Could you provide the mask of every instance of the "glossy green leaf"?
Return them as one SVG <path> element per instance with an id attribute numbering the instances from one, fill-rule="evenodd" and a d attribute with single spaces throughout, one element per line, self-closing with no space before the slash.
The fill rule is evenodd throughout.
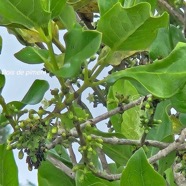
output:
<path id="1" fill-rule="evenodd" d="M 116 181 L 110 182 L 104 179 L 102 179 L 98 177 L 97 178 L 94 174 L 90 173 L 86 173 L 86 174 L 82 171 L 78 170 L 80 171 L 77 171 L 75 181 L 76 179 L 76 186 L 120 186 L 120 185 L 119 181 Z"/>
<path id="2" fill-rule="evenodd" d="M 114 5 L 119 1 L 117 0 L 108 0 L 110 1 L 106 0 L 98 0 L 98 4 L 100 15 L 103 16 L 107 11 L 113 7 L 113 5 Z"/>
<path id="3" fill-rule="evenodd" d="M 59 17 L 60 22 L 62 22 L 63 26 L 68 30 L 72 29 L 73 28 L 75 24 L 77 24 L 76 18 L 76 14 L 72 6 L 71 6 L 67 4 L 66 5 L 61 13 Z"/>
<path id="4" fill-rule="evenodd" d="M 35 80 L 33 84 L 32 84 L 30 88 L 24 97 L 21 102 L 25 104 L 28 104 L 33 105 L 38 103 L 42 100 L 45 93 L 49 88 L 49 85 L 47 81 L 43 80 Z"/>
<path id="5" fill-rule="evenodd" d="M 101 35 L 98 31 L 83 30 L 80 28 L 74 28 L 67 33 L 64 38 L 65 40 L 66 45 L 65 62 L 64 66 L 58 71 L 54 73 L 56 74 L 56 75 L 61 77 L 68 78 L 77 76 L 80 70 L 81 64 L 87 59 L 97 52 L 99 48 L 101 41 Z"/>
<path id="6" fill-rule="evenodd" d="M 122 7 L 120 3 L 115 4 L 110 10 L 103 15 L 99 21 L 97 29 L 103 33 L 103 42 L 110 47 L 113 51 L 124 50 L 142 50 L 147 48 L 152 42 L 155 39 L 158 29 L 162 27 L 166 27 L 168 22 L 168 14 L 166 13 L 159 17 L 150 17 L 150 5 L 147 3 L 141 3 L 135 6 L 126 9 Z"/>
<path id="7" fill-rule="evenodd" d="M 33 0 L 29 1 L 25 0 L 16 1 L 12 0 L 8 0 L 4 1 L 0 1 L 0 25 L 18 24 L 19 25 L 24 26 L 28 28 L 31 28 L 35 26 L 41 26 L 47 24 L 50 18 L 50 12 L 47 12 L 44 8 L 41 3 L 41 0 Z"/>
<path id="8" fill-rule="evenodd" d="M 42 63 L 48 59 L 49 55 L 48 51 L 43 49 L 35 48 L 37 47 L 31 47 L 29 46 L 22 49 L 22 50 L 14 54 L 17 59 L 25 63 L 30 64 L 37 64 Z"/>
<path id="9" fill-rule="evenodd" d="M 7 145 L 3 144 L 1 145 L 0 146 L 0 185 L 5 186 L 17 186 L 19 185 L 18 180 L 18 171 L 17 166 L 14 159 L 13 152 L 9 150 L 6 150 L 6 146 Z"/>
<path id="10" fill-rule="evenodd" d="M 156 59 L 161 59 L 165 57 L 167 57 L 177 44 L 179 42 L 186 42 L 186 40 L 183 35 L 180 29 L 172 25 L 170 25 L 169 29 L 167 28 L 163 28 L 159 29 L 158 34 L 156 38 L 150 47 L 150 55 L 151 59 L 155 60 Z"/>
<path id="11" fill-rule="evenodd" d="M 166 186 L 166 183 L 162 176 L 158 174 L 148 162 L 148 161 L 144 152 L 142 148 L 139 149 L 139 150 L 135 152 L 135 153 L 128 162 L 127 165 L 122 174 L 121 181 L 121 186 L 133 186 L 131 185 L 138 186 L 157 185 L 160 186 Z"/>
<path id="12" fill-rule="evenodd" d="M 158 97 L 164 98 L 168 98 L 171 97 L 180 91 L 183 87 L 185 85 L 186 79 L 185 80 L 186 73 L 185 69 L 186 65 L 185 61 L 186 55 L 185 51 L 186 49 L 186 44 L 182 43 L 178 43 L 176 47 L 167 58 L 154 62 L 153 64 L 131 68 L 126 70 L 117 72 L 111 75 L 107 78 L 106 77 L 107 82 L 113 83 L 114 82 L 121 78 L 123 78 L 132 79 L 137 81 L 149 92 L 154 95 Z"/>
<path id="13" fill-rule="evenodd" d="M 74 180 L 73 180 L 69 177 L 63 172 L 48 161 L 43 161 L 41 165 L 38 170 L 38 185 L 41 186 L 52 186 L 56 185 L 65 186 L 74 186 Z"/>

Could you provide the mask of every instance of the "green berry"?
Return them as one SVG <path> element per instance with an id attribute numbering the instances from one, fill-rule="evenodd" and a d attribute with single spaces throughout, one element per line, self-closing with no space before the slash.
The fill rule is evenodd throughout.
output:
<path id="1" fill-rule="evenodd" d="M 146 103 L 145 106 L 146 109 L 150 109 L 150 104 L 148 103 Z"/>
<path id="2" fill-rule="evenodd" d="M 6 148 L 8 150 L 12 150 L 12 146 L 8 144 Z"/>
<path id="3" fill-rule="evenodd" d="M 93 151 L 92 147 L 89 147 L 88 150 L 88 152 L 93 152 Z"/>
<path id="4" fill-rule="evenodd" d="M 92 139 L 92 138 L 89 134 L 87 137 L 88 142 L 89 141 L 93 140 Z"/>
<path id="5" fill-rule="evenodd" d="M 19 159 L 23 159 L 24 155 L 23 151 L 21 149 L 18 154 L 18 157 Z"/>
<path id="6" fill-rule="evenodd" d="M 54 134 L 56 134 L 58 132 L 58 128 L 59 127 L 56 126 L 52 127 L 51 133 Z"/>

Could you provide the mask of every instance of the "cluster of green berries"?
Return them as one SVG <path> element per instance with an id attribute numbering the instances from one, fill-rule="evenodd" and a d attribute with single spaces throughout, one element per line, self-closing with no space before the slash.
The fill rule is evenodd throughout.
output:
<path id="1" fill-rule="evenodd" d="M 146 98 L 143 104 L 142 109 L 142 113 L 143 113 L 140 117 L 141 128 L 142 127 L 144 129 L 145 133 L 148 133 L 151 128 L 155 127 L 163 122 L 160 120 L 154 119 L 154 115 L 158 102 L 157 100 L 153 100 L 153 98 L 151 97 L 147 97 L 149 98 Z"/>
<path id="2" fill-rule="evenodd" d="M 18 156 L 21 160 L 26 152 L 27 156 L 26 161 L 28 164 L 28 170 L 32 170 L 33 166 L 34 168 L 38 168 L 42 160 L 44 160 L 44 153 L 46 150 L 45 145 L 46 141 L 46 137 L 48 129 L 47 124 L 42 121 L 41 119 L 37 118 L 31 118 L 33 119 L 28 118 L 28 119 L 22 121 L 15 127 L 15 131 L 9 136 L 8 140 L 7 149 L 18 149 L 19 151 Z"/>
<path id="3" fill-rule="evenodd" d="M 180 167 L 175 171 L 179 172 L 186 177 L 186 152 L 182 151 L 184 152 L 178 152 L 177 155 L 176 159 L 176 163 L 180 163 Z"/>
<path id="4" fill-rule="evenodd" d="M 92 157 L 97 154 L 97 149 L 100 148 L 101 150 L 103 141 L 101 138 L 96 139 L 92 139 L 91 135 L 86 135 L 88 134 L 84 133 L 83 134 L 85 141 L 86 145 L 84 146 L 80 146 L 78 150 L 82 155 L 85 151 L 87 155 L 87 156 L 88 161 L 89 159 L 88 166 L 93 167 L 94 167 L 94 165 L 92 161 Z"/>

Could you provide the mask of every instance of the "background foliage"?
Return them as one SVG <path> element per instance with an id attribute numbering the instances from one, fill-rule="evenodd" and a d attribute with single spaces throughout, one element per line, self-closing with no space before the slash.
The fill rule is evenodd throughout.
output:
<path id="1" fill-rule="evenodd" d="M 72 0 L 38 0 L 26 1 L 0 0 L 0 25 L 7 28 L 8 32 L 14 35 L 24 47 L 14 55 L 20 62 L 32 65 L 43 64 L 43 70 L 51 77 L 56 78 L 60 86 L 50 90 L 50 85 L 46 80 L 36 79 L 22 99 L 7 102 L 3 94 L 3 88 L 6 84 L 6 78 L 4 74 L 0 74 L 0 103 L 2 110 L 0 114 L 0 185 L 19 185 L 18 176 L 18 169 L 13 154 L 13 149 L 18 149 L 20 160 L 25 156 L 30 172 L 33 168 L 38 169 L 38 185 L 83 186 L 91 185 L 110 186 L 143 186 L 154 185 L 163 186 L 168 185 L 173 186 L 186 184 L 186 172 L 185 143 L 186 131 L 185 127 L 186 109 L 185 79 L 186 73 L 186 65 L 185 60 L 186 56 L 185 31 L 186 6 L 184 1 L 166 0 L 109 0 L 82 0 L 78 1 Z M 96 118 L 91 111 L 99 105 L 108 110 L 104 114 L 101 110 Z M 38 105 L 38 109 L 28 109 L 27 105 Z M 7 135 L 7 126 L 12 127 L 12 132 Z M 58 36 L 62 29 L 65 33 L 64 38 Z M 51 94 L 50 98 L 45 98 L 45 94 L 48 90 Z M 93 94 L 85 94 L 86 90 L 93 89 Z M 3 38 L 0 37 L 0 50 L 3 46 Z M 55 54 L 54 47 L 58 48 L 61 53 Z M 90 104 L 85 104 L 85 95 Z M 103 126 L 104 131 L 99 128 L 98 124 Z"/>

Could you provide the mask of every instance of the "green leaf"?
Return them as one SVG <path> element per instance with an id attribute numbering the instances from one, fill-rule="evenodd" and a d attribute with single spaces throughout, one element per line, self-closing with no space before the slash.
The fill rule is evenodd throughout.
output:
<path id="1" fill-rule="evenodd" d="M 160 28 L 159 30 L 156 38 L 150 47 L 150 58 L 153 60 L 157 59 L 161 59 L 168 56 L 171 51 L 172 51 L 173 47 L 171 44 L 170 40 L 169 31 L 167 28 Z"/>
<path id="2" fill-rule="evenodd" d="M 170 105 L 170 103 L 167 99 L 167 101 L 163 101 L 157 105 L 154 117 L 154 119 L 163 121 L 162 122 L 162 123 L 155 127 L 150 130 L 147 136 L 148 139 L 161 141 L 166 137 L 172 135 L 172 125 L 168 115 L 168 109 Z"/>
<path id="3" fill-rule="evenodd" d="M 63 26 L 68 30 L 72 29 L 73 28 L 75 24 L 77 24 L 76 18 L 76 14 L 72 6 L 71 6 L 67 4 L 66 5 L 61 13 L 59 17 L 60 22 L 62 22 Z"/>
<path id="4" fill-rule="evenodd" d="M 165 170 L 166 170 L 172 166 L 175 160 L 176 156 L 176 152 L 174 151 L 170 153 L 165 157 L 159 160 L 158 170 L 159 174 L 163 175 Z M 173 135 L 171 135 L 162 140 L 162 142 L 172 143 L 174 140 L 174 139 Z"/>
<path id="5" fill-rule="evenodd" d="M 114 5 L 119 1 L 117 0 L 108 0 L 110 1 L 106 0 L 98 0 L 98 4 L 100 15 L 103 16 L 107 11 L 113 7 L 113 5 Z"/>
<path id="6" fill-rule="evenodd" d="M 43 161 L 41 165 L 38 170 L 38 182 L 39 186 L 52 186 L 56 185 L 65 186 L 74 186 L 74 180 L 73 180 L 69 177 L 63 172 L 59 169 L 54 166 L 53 164 L 48 161 Z"/>
<path id="7" fill-rule="evenodd" d="M 185 123 L 186 119 L 186 113 L 180 113 L 179 115 L 179 119 L 184 128 L 186 127 L 186 121 Z"/>
<path id="8" fill-rule="evenodd" d="M 103 42 L 110 47 L 113 51 L 124 50 L 143 50 L 147 48 L 152 42 L 155 39 L 158 29 L 162 27 L 166 27 L 168 23 L 168 14 L 166 13 L 159 17 L 150 17 L 150 5 L 147 3 L 141 3 L 135 6 L 126 9 L 122 7 L 120 3 L 118 3 L 115 5 L 100 18 L 98 25 L 98 30 L 103 33 Z"/>
<path id="9" fill-rule="evenodd" d="M 172 97 L 170 99 L 172 105 L 178 112 L 182 112 L 182 113 L 186 112 L 186 86 L 183 86 L 185 87 Z"/>
<path id="10" fill-rule="evenodd" d="M 154 60 L 158 58 L 161 59 L 165 57 L 167 57 L 177 44 L 179 42 L 186 42 L 186 40 L 183 35 L 180 29 L 172 25 L 170 25 L 169 29 L 167 28 L 163 28 L 159 29 L 158 34 L 156 38 L 150 47 L 150 58 Z"/>
<path id="11" fill-rule="evenodd" d="M 30 88 L 24 97 L 21 102 L 25 104 L 28 104 L 33 105 L 38 103 L 42 100 L 45 93 L 49 88 L 49 85 L 47 81 L 43 80 L 35 80 L 33 84 L 32 84 Z"/>
<path id="12" fill-rule="evenodd" d="M 122 116 L 123 121 L 122 122 L 121 129 L 121 133 L 128 139 L 140 139 L 140 138 L 142 135 L 143 131 L 141 127 L 140 126 L 140 106 L 136 107 L 135 107 L 128 110 L 124 112 L 124 114 Z"/>
<path id="13" fill-rule="evenodd" d="M 19 185 L 18 180 L 18 171 L 17 166 L 14 159 L 13 152 L 9 150 L 6 150 L 6 145 L 4 144 L 2 145 L 0 145 L 0 185 L 5 186 L 17 186 Z"/>
<path id="14" fill-rule="evenodd" d="M 126 138 L 133 139 L 139 139 L 142 134 L 142 130 L 139 126 L 140 122 L 140 107 L 136 107 L 126 111 L 122 114 L 123 115 L 119 114 L 115 115 L 110 118 L 110 120 L 116 132 L 122 133 Z M 111 110 L 117 107 L 119 103 L 120 103 L 125 100 L 125 101 L 130 102 L 139 97 L 139 95 L 136 89 L 129 81 L 123 79 L 119 79 L 114 85 L 110 87 L 107 99 L 107 106 L 108 110 Z"/>
<path id="15" fill-rule="evenodd" d="M 71 30 L 70 30 L 64 37 L 66 45 L 65 62 L 64 66 L 58 71 L 54 73 L 60 77 L 68 78 L 77 76 L 80 70 L 81 64 L 87 59 L 97 52 L 99 48 L 101 41 L 101 35 L 99 32 L 95 31 L 83 30 L 79 28 L 75 28 Z"/>
<path id="16" fill-rule="evenodd" d="M 157 61 L 156 61 L 152 64 L 141 66 L 136 67 L 124 70 L 114 73 L 107 78 L 106 77 L 107 82 L 113 83 L 114 82 L 121 78 L 125 78 L 135 80 L 139 82 L 146 90 L 157 97 L 163 98 L 167 98 L 171 97 L 180 91 L 183 87 L 185 85 L 186 79 L 185 80 L 186 73 L 185 69 L 186 65 L 185 61 L 186 55 L 185 51 L 186 49 L 186 44 L 184 43 L 179 43 L 176 47 L 167 58 Z"/>
<path id="17" fill-rule="evenodd" d="M 166 179 L 169 185 L 172 186 L 176 186 L 174 178 L 174 176 L 172 168 L 170 168 L 165 171 Z"/>
<path id="18" fill-rule="evenodd" d="M 29 46 L 22 49 L 22 50 L 14 54 L 17 59 L 25 63 L 30 64 L 38 64 L 42 63 L 48 59 L 49 55 L 48 51 L 43 49 L 35 48 L 37 47 L 31 47 Z"/>
<path id="19" fill-rule="evenodd" d="M 150 4 L 153 10 L 156 8 L 157 0 L 124 0 L 124 5 L 122 5 L 126 8 L 128 8 L 142 2 L 146 2 Z"/>
<path id="20" fill-rule="evenodd" d="M 109 157 L 115 162 L 119 165 L 123 166 L 124 165 L 125 165 L 127 161 L 128 161 L 131 156 L 134 149 L 133 148 L 133 147 L 126 145 L 119 145 L 115 144 L 113 149 L 113 144 L 111 144 L 103 143 L 103 150 L 105 154 Z M 119 133 L 106 133 L 99 131 L 91 131 L 91 134 L 95 134 L 95 135 L 104 137 L 109 138 L 114 138 L 114 137 L 118 138 L 125 139 L 125 136 Z"/>
<path id="21" fill-rule="evenodd" d="M 5 84 L 5 76 L 2 74 L 0 74 L 0 96 L 1 94 L 1 93 Z M 0 73 L 1 73 L 1 72 L 0 71 Z"/>
<path id="22" fill-rule="evenodd" d="M 19 2 L 14 0 L 8 0 L 4 1 L 0 1 L 0 25 L 5 25 L 16 24 L 27 27 L 27 28 L 31 28 L 35 26 L 37 27 L 39 26 L 46 25 L 50 19 L 50 12 L 47 12 L 44 8 L 41 3 L 41 0 L 34 0 L 30 1 L 26 0 L 20 0 Z"/>
<path id="23" fill-rule="evenodd" d="M 56 17 L 61 14 L 61 13 L 64 9 L 62 8 L 64 8 L 66 4 L 66 0 L 50 0 L 50 4 L 51 18 L 52 19 Z"/>
<path id="24" fill-rule="evenodd" d="M 78 172 L 77 170 L 75 181 L 76 179 L 76 186 L 120 186 L 120 185 L 119 181 L 116 181 L 110 182 L 106 180 L 102 179 L 98 177 L 97 177 L 91 173 L 84 173 L 83 171 L 79 170 Z"/>
<path id="25" fill-rule="evenodd" d="M 139 150 L 135 152 L 135 153 L 128 162 L 127 165 L 122 174 L 121 181 L 121 186 L 133 186 L 131 185 L 138 186 L 157 185 L 160 186 L 166 186 L 166 185 L 165 181 L 162 176 L 158 174 L 148 162 L 148 161 L 144 152 L 142 148 L 139 149 Z"/>

